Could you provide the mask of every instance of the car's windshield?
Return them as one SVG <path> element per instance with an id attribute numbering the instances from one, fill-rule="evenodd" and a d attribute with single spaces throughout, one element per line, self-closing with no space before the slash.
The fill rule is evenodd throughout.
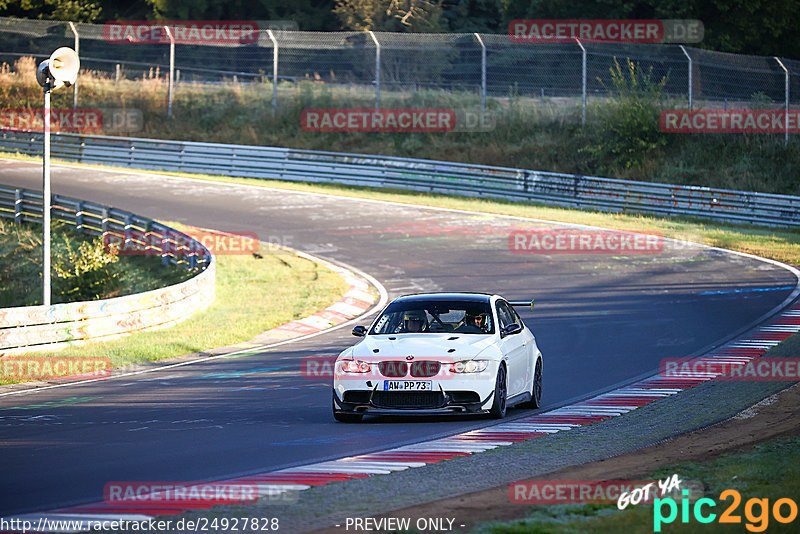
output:
<path id="1" fill-rule="evenodd" d="M 417 301 L 397 302 L 391 303 L 376 322 L 372 329 L 370 334 L 417 333 L 437 333 L 448 332 L 468 334 L 494 334 L 494 326 L 489 302 L 434 300 Z"/>

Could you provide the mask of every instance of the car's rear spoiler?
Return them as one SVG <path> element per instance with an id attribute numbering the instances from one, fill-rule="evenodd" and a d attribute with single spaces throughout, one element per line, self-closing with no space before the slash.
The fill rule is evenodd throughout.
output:
<path id="1" fill-rule="evenodd" d="M 529 300 L 531 301 L 509 301 L 509 305 L 510 304 L 515 307 L 530 307 L 531 311 L 534 309 L 534 299 Z"/>

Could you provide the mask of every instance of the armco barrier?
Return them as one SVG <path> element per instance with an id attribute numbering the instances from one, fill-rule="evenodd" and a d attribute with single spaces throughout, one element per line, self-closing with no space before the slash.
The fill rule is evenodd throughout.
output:
<path id="1" fill-rule="evenodd" d="M 151 220 L 125 211 L 92 203 L 54 195 L 52 199 L 52 217 L 74 227 L 78 231 L 92 235 L 108 235 L 146 237 L 152 253 L 161 255 L 163 261 L 201 272 L 182 283 L 147 292 L 103 300 L 0 309 L 0 354 L 8 354 L 61 346 L 76 342 L 106 338 L 143 330 L 169 326 L 208 306 L 215 298 L 215 262 L 208 249 L 187 235 Z M 0 186 L 0 216 L 13 219 L 17 222 L 41 222 L 42 208 L 42 194 L 33 191 Z M 190 245 L 190 250 L 180 250 Z"/>
<path id="2" fill-rule="evenodd" d="M 138 169 L 176 171 L 269 179 L 332 183 L 376 187 L 389 187 L 432 192 L 530 201 L 583 209 L 705 218 L 713 220 L 784 227 L 800 227 L 800 197 L 691 186 L 682 186 L 611 179 L 577 175 L 416 159 L 252 146 L 68 134 L 53 135 L 52 152 L 54 157 L 75 162 L 121 166 Z M 4 131 L 0 135 L 0 151 L 36 155 L 41 153 L 41 133 Z"/>

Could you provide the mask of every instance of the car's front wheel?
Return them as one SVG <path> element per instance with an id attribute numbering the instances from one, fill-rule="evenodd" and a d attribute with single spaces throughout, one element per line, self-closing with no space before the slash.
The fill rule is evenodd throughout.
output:
<path id="1" fill-rule="evenodd" d="M 507 408 L 507 376 L 505 366 L 501 364 L 499 367 L 497 376 L 493 403 L 489 413 L 490 413 L 491 417 L 498 419 L 505 417 Z"/>
<path id="2" fill-rule="evenodd" d="M 336 410 L 335 400 L 332 396 L 332 410 L 334 419 L 339 422 L 348 423 L 357 423 L 361 421 L 363 417 L 363 414 L 349 413 L 344 413 Z"/>

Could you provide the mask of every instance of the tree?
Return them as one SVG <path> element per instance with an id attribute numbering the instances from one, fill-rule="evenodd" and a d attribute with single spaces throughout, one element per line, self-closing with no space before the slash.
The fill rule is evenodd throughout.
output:
<path id="1" fill-rule="evenodd" d="M 795 0 L 658 0 L 637 1 L 625 0 L 574 0 L 568 3 L 557 0 L 503 0 L 505 4 L 506 23 L 515 18 L 542 19 L 698 19 L 703 22 L 705 29 L 704 41 L 696 46 L 708 49 L 738 53 L 764 55 L 780 55 L 800 59 L 800 45 L 795 37 L 797 28 L 800 23 L 800 3 Z"/>
<path id="2" fill-rule="evenodd" d="M 101 3 L 90 0 L 0 0 L 0 15 L 27 18 L 58 20 L 65 20 L 79 22 L 96 22 L 101 18 L 102 10 Z"/>
<path id="3" fill-rule="evenodd" d="M 506 31 L 506 26 L 504 22 L 504 9 L 503 0 L 444 0 L 442 4 L 443 11 L 442 18 L 447 29 L 454 32 L 467 33 L 479 32 L 484 33 L 502 33 Z"/>
<path id="4" fill-rule="evenodd" d="M 442 31 L 442 5 L 440 0 L 338 0 L 333 12 L 339 17 L 343 29 L 349 30 L 362 31 L 427 32 L 434 33 Z"/>

